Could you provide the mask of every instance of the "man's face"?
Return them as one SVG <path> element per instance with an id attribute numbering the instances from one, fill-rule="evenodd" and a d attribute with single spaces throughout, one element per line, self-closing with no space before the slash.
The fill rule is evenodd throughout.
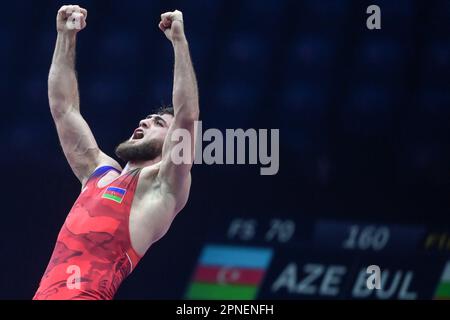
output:
<path id="1" fill-rule="evenodd" d="M 162 152 L 162 148 L 171 123 L 173 120 L 173 116 L 169 114 L 165 114 L 163 115 L 151 115 L 140 121 L 139 126 L 134 132 L 129 140 L 125 141 L 116 148 L 116 155 L 123 160 L 127 162 L 134 161 L 148 161 L 153 160 L 160 156 Z"/>

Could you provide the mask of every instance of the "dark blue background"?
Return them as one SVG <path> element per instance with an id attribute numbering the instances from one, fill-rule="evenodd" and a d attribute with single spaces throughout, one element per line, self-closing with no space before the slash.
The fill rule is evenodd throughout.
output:
<path id="1" fill-rule="evenodd" d="M 280 173 L 275 177 L 260 177 L 258 166 L 196 166 L 193 171 L 193 187 L 189 204 L 176 220 L 167 236 L 153 247 L 119 292 L 117 298 L 158 299 L 182 297 L 206 235 L 220 217 L 249 214 L 264 217 L 283 216 L 307 219 L 329 218 L 408 223 L 446 228 L 449 224 L 450 166 L 450 1 L 397 0 L 393 1 L 305 0 L 226 1 L 222 0 L 178 1 L 92 1 L 77 2 L 89 10 L 88 27 L 79 37 L 77 69 L 79 76 L 82 111 L 103 150 L 112 155 L 116 144 L 129 137 L 139 120 L 159 104 L 171 102 L 173 57 L 171 45 L 157 27 L 161 12 L 177 9 L 184 11 L 186 29 L 199 82 L 202 116 L 205 128 L 279 128 L 281 136 Z M 1 217 L 1 246 L 0 299 L 31 299 L 50 257 L 57 234 L 81 187 L 63 157 L 49 111 L 47 97 L 47 76 L 56 37 L 55 16 L 63 1 L 24 1 L 3 2 L 0 23 L 0 131 L 2 144 Z M 366 7 L 376 3 L 382 8 L 382 30 L 370 31 L 366 28 Z"/>

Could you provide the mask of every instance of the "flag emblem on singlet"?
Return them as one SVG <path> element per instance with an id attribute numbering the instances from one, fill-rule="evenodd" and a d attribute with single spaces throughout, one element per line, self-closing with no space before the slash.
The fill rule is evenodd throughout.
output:
<path id="1" fill-rule="evenodd" d="M 266 271 L 272 258 L 273 253 L 272 249 L 266 248 L 213 245 L 207 245 L 202 252 L 191 284 L 187 291 L 186 298 L 194 300 L 232 300 L 236 299 L 241 300 L 252 300 L 256 298 L 259 287 L 263 280 Z"/>
<path id="2" fill-rule="evenodd" d="M 108 199 L 114 201 L 118 203 L 122 203 L 123 200 L 127 190 L 115 187 L 108 187 L 104 193 L 102 197 L 103 198 Z"/>

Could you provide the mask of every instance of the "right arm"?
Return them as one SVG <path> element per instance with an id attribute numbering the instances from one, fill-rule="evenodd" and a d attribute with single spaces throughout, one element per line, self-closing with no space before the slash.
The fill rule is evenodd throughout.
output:
<path id="1" fill-rule="evenodd" d="M 80 113 L 80 102 L 75 67 L 76 45 L 77 33 L 86 26 L 87 11 L 77 6 L 64 6 L 58 11 L 57 22 L 58 36 L 48 81 L 48 91 L 50 108 L 57 130 L 59 139 L 66 157 L 74 173 L 84 186 L 92 172 L 100 165 L 110 165 L 119 169 L 120 165 L 114 160 L 106 155 L 100 150 L 94 137 L 88 125 Z M 72 19 L 77 13 L 80 18 L 78 22 L 80 26 L 79 30 L 67 28 L 67 19 Z"/>

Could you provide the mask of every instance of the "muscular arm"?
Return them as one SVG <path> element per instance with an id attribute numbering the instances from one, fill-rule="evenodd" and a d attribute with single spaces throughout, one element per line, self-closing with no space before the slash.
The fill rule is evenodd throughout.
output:
<path id="1" fill-rule="evenodd" d="M 171 194 L 175 200 L 177 213 L 186 203 L 190 185 L 190 172 L 194 157 L 194 139 L 195 135 L 194 130 L 194 123 L 199 117 L 199 103 L 197 83 L 194 70 L 190 56 L 188 43 L 184 34 L 182 18 L 181 12 L 175 11 L 175 12 L 162 15 L 162 19 L 160 26 L 173 45 L 175 59 L 173 96 L 174 120 L 170 128 L 163 147 L 162 157 L 162 161 L 158 177 L 161 183 L 161 189 L 164 194 Z M 171 154 L 175 145 L 180 141 L 172 141 L 173 133 L 179 129 L 189 132 L 191 150 L 189 163 L 176 164 L 172 161 Z"/>
<path id="2" fill-rule="evenodd" d="M 70 13 L 67 13 L 70 7 L 64 6 L 59 10 L 57 19 L 58 27 L 58 33 L 55 50 L 48 80 L 48 91 L 50 108 L 64 153 L 74 173 L 84 186 L 88 178 L 95 168 L 102 164 L 107 164 L 121 168 L 115 161 L 101 152 L 88 125 L 80 113 L 80 103 L 77 79 L 75 69 L 76 43 L 77 31 L 73 30 L 67 30 L 65 24 Z M 86 17 L 87 12 L 77 6 L 73 6 L 72 11 L 77 10 Z M 82 28 L 86 25 L 84 20 L 81 20 Z"/>

